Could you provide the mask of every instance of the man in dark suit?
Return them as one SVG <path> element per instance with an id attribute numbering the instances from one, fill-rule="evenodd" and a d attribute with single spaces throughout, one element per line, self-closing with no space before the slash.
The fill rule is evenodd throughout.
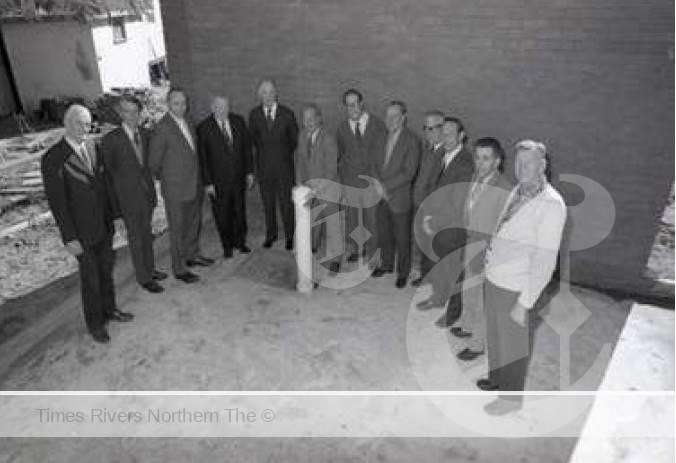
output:
<path id="1" fill-rule="evenodd" d="M 402 101 L 392 101 L 386 109 L 385 122 L 387 130 L 387 140 L 380 160 L 377 164 L 377 177 L 380 183 L 382 199 L 377 207 L 378 242 L 382 253 L 381 265 L 373 271 L 372 276 L 379 277 L 394 270 L 395 250 L 397 258 L 397 276 L 395 287 L 405 288 L 411 266 L 410 249 L 410 240 L 412 193 L 413 184 L 420 156 L 420 141 L 405 125 L 407 108 Z"/>
<path id="2" fill-rule="evenodd" d="M 197 127 L 198 150 L 201 165 L 202 181 L 206 187 L 206 191 L 212 202 L 212 209 L 225 257 L 229 258 L 233 256 L 233 247 L 244 253 L 251 252 L 246 243 L 245 190 L 253 185 L 250 137 L 243 118 L 229 111 L 229 99 L 222 97 L 215 97 L 211 103 L 212 114 L 203 120 Z"/>
<path id="3" fill-rule="evenodd" d="M 444 147 L 442 130 L 444 119 L 443 112 L 436 110 L 432 110 L 425 113 L 423 129 L 425 140 L 425 144 L 421 157 L 413 189 L 413 202 L 415 221 L 413 225 L 418 231 L 415 236 L 420 255 L 420 276 L 410 283 L 415 287 L 420 286 L 428 273 L 435 264 L 425 253 L 425 250 L 431 249 L 432 241 L 422 230 L 422 222 L 416 214 L 422 203 L 425 199 L 434 189 L 438 174 L 438 169 L 445 151 Z"/>
<path id="4" fill-rule="evenodd" d="M 151 136 L 149 152 L 149 166 L 152 173 L 161 181 L 161 190 L 165 203 L 165 208 L 169 227 L 172 270 L 176 278 L 186 283 L 194 283 L 200 279 L 197 275 L 189 271 L 187 267 L 212 265 L 213 260 L 199 255 L 199 237 L 201 221 L 200 207 L 203 193 L 195 135 L 192 127 L 185 117 L 187 109 L 187 96 L 181 88 L 171 88 L 167 94 L 168 111 L 157 124 Z"/>
<path id="5" fill-rule="evenodd" d="M 166 273 L 157 271 L 155 265 L 151 224 L 153 211 L 157 204 L 155 186 L 148 165 L 148 154 L 149 132 L 138 124 L 142 104 L 137 98 L 124 96 L 117 104 L 117 110 L 122 120 L 121 126 L 108 133 L 103 139 L 101 145 L 101 158 L 110 187 L 113 203 L 124 221 L 137 282 L 146 290 L 152 293 L 161 293 L 164 289 L 157 281 L 167 278 Z"/>
<path id="6" fill-rule="evenodd" d="M 349 89 L 343 93 L 343 102 L 348 118 L 339 125 L 336 136 L 338 147 L 339 162 L 338 166 L 341 183 L 347 187 L 365 188 L 368 184 L 366 180 L 358 177 L 362 175 L 377 178 L 377 160 L 381 159 L 385 144 L 386 130 L 382 121 L 366 111 L 362 93 L 355 89 Z M 360 204 L 352 204 L 346 205 L 346 236 L 350 236 L 360 224 L 359 215 L 363 213 L 363 226 L 371 236 L 362 243 L 357 243 L 350 241 L 346 244 L 350 252 L 347 260 L 353 262 L 359 259 L 358 249 L 357 245 L 363 245 L 363 254 L 370 260 L 375 251 L 377 242 L 376 207 L 367 207 L 366 197 L 356 199 L 364 201 Z"/>
<path id="7" fill-rule="evenodd" d="M 310 204 L 311 211 L 321 210 L 312 218 L 313 223 L 324 222 L 312 227 L 312 251 L 319 254 L 321 246 L 325 248 L 324 257 L 320 260 L 329 264 L 329 270 L 333 273 L 337 273 L 340 269 L 340 262 L 342 258 L 342 233 L 340 220 L 332 220 L 327 218 L 334 217 L 338 212 L 339 206 L 338 202 L 322 201 L 316 196 L 331 196 L 330 190 L 338 183 L 337 158 L 337 146 L 334 137 L 324 129 L 321 110 L 316 104 L 308 104 L 303 111 L 303 128 L 299 135 L 299 139 L 295 162 L 297 184 L 307 186 L 313 190 L 313 198 Z"/>
<path id="8" fill-rule="evenodd" d="M 126 322 L 134 318 L 132 314 L 120 311 L 116 307 L 112 273 L 114 264 L 114 252 L 112 248 L 113 228 L 113 214 L 104 174 L 103 164 L 97 159 L 95 145 L 85 137 L 91 128 L 91 115 L 87 109 L 78 105 L 71 105 L 64 115 L 65 136 L 44 155 L 41 162 L 41 167 L 46 196 L 67 251 L 77 258 L 81 284 L 81 291 L 84 316 L 87 327 L 95 341 L 105 343 L 110 340 L 105 324 L 110 320 Z"/>
<path id="9" fill-rule="evenodd" d="M 464 210 L 467 192 L 473 173 L 473 155 L 465 146 L 465 134 L 462 122 L 453 116 L 444 118 L 443 132 L 445 153 L 433 173 L 435 179 L 433 190 L 436 194 L 423 203 L 423 228 L 427 235 L 431 237 L 435 254 L 440 257 L 440 262 L 435 266 L 432 279 L 433 293 L 429 299 L 418 304 L 419 310 L 426 310 L 444 305 L 448 300 L 446 313 L 437 320 L 436 325 L 443 328 L 452 326 L 460 317 L 462 306 L 461 276 L 463 263 L 462 250 L 466 242 L 466 231 L 464 227 Z"/>
<path id="10" fill-rule="evenodd" d="M 255 150 L 256 175 L 259 183 L 265 212 L 266 236 L 263 247 L 270 248 L 277 238 L 276 202 L 279 202 L 284 228 L 287 250 L 293 249 L 294 217 L 294 207 L 291 197 L 291 191 L 295 183 L 293 159 L 298 137 L 298 126 L 293 112 L 288 108 L 278 103 L 275 85 L 271 80 L 262 80 L 258 87 L 258 94 L 261 104 L 252 109 L 249 116 L 249 128 Z"/>

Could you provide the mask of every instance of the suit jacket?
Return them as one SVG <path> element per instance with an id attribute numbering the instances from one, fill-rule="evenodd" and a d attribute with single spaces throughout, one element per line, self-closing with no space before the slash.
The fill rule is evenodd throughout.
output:
<path id="1" fill-rule="evenodd" d="M 60 232 L 64 244 L 77 239 L 84 246 L 91 246 L 111 237 L 114 231 L 112 211 L 104 177 L 104 167 L 100 159 L 95 159 L 93 174 L 66 140 L 62 139 L 49 149 L 40 162 L 43 181 L 48 203 Z M 89 147 L 89 152 L 95 156 L 96 150 L 92 142 Z"/>
<path id="2" fill-rule="evenodd" d="M 304 129 L 300 132 L 295 160 L 296 174 L 296 182 L 301 184 L 315 178 L 328 179 L 338 183 L 338 171 L 337 166 L 338 152 L 336 142 L 332 135 L 322 127 L 317 134 L 314 143 L 311 144 L 310 151 L 308 153 L 308 133 Z"/>
<path id="3" fill-rule="evenodd" d="M 240 115 L 229 113 L 228 120 L 230 125 L 232 140 L 228 143 L 215 117 L 211 115 L 204 119 L 197 127 L 198 150 L 201 168 L 202 180 L 205 185 L 214 185 L 218 191 L 227 191 L 232 188 L 243 188 L 246 175 L 252 172 L 251 143 L 244 119 Z"/>
<path id="4" fill-rule="evenodd" d="M 446 187 L 450 190 L 448 194 L 437 194 L 425 207 L 426 215 L 431 215 L 432 219 L 430 224 L 435 231 L 448 228 L 455 228 L 453 233 L 460 240 L 464 241 L 465 237 L 464 223 L 466 198 L 469 185 L 472 179 L 474 162 L 470 151 L 463 147 L 447 167 L 442 171 L 442 155 L 436 167 L 430 174 L 436 179 L 433 183 L 433 192 Z"/>
<path id="5" fill-rule="evenodd" d="M 468 194 L 465 207 L 465 223 L 467 228 L 468 236 L 482 238 L 495 232 L 498 218 L 504 207 L 505 203 L 513 188 L 512 184 L 505 176 L 498 172 L 487 182 L 474 201 L 471 206 L 469 202 L 469 194 Z"/>
<path id="6" fill-rule="evenodd" d="M 387 140 L 377 164 L 377 177 L 383 184 L 388 195 L 387 202 L 392 212 L 399 214 L 411 211 L 413 184 L 420 158 L 420 141 L 408 128 L 403 127 L 393 148 L 387 165 L 384 164 L 387 150 Z"/>
<path id="7" fill-rule="evenodd" d="M 154 182 L 148 164 L 150 132 L 142 127 L 138 128 L 140 137 L 143 163 L 139 162 L 133 143 L 122 126 L 110 131 L 101 141 L 101 161 L 103 162 L 115 216 L 124 215 L 132 215 L 140 208 L 154 208 L 157 204 L 157 197 Z"/>
<path id="8" fill-rule="evenodd" d="M 439 167 L 444 154 L 444 150 L 443 145 L 436 150 L 432 147 L 428 146 L 424 148 L 420 157 L 420 161 L 413 189 L 413 203 L 416 211 L 425 199 L 434 189 L 439 171 Z"/>
<path id="9" fill-rule="evenodd" d="M 256 174 L 262 182 L 274 179 L 280 175 L 286 175 L 293 180 L 294 170 L 293 160 L 298 138 L 298 127 L 294 113 L 285 106 L 278 104 L 273 125 L 269 128 L 262 105 L 257 106 L 251 110 L 249 117 L 249 129 L 255 151 L 255 162 Z"/>
<path id="10" fill-rule="evenodd" d="M 366 184 L 364 180 L 359 179 L 357 175 L 366 175 L 378 178 L 378 169 L 377 160 L 381 159 L 382 153 L 384 152 L 387 132 L 384 123 L 373 115 L 369 113 L 369 120 L 360 141 L 352 130 L 348 120 L 344 120 L 338 127 L 336 134 L 336 139 L 338 146 L 338 169 L 341 182 L 347 185 L 364 187 Z"/>
<path id="11" fill-rule="evenodd" d="M 199 164 L 198 155 L 186 139 L 178 125 L 171 115 L 167 112 L 157 124 L 150 137 L 149 154 L 149 167 L 154 176 L 160 180 L 163 195 L 165 199 L 179 201 L 188 201 L 193 199 L 201 192 L 201 181 L 199 175 Z M 192 125 L 188 123 L 196 150 L 197 140 Z"/>

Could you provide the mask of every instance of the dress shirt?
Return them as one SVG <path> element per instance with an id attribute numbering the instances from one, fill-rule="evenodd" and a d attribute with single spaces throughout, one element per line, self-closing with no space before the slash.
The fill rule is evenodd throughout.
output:
<path id="1" fill-rule="evenodd" d="M 269 116 L 273 121 L 275 119 L 278 105 L 276 101 L 270 108 L 263 106 L 264 115 L 266 118 L 266 120 Z"/>
<path id="2" fill-rule="evenodd" d="M 443 171 L 445 171 L 448 166 L 462 149 L 464 145 L 460 144 L 451 152 L 446 152 L 442 160 L 443 166 Z"/>
<path id="3" fill-rule="evenodd" d="M 95 172 L 93 168 L 94 163 L 85 142 L 78 143 L 70 137 L 66 135 L 65 139 L 70 146 L 77 154 L 91 173 Z"/>
<path id="4" fill-rule="evenodd" d="M 135 151 L 138 160 L 141 165 L 143 165 L 142 147 L 140 145 L 141 140 L 140 135 L 138 128 L 133 128 L 122 122 L 122 127 L 129 138 Z M 139 145 L 137 145 L 137 142 L 134 137 L 138 137 L 138 141 Z"/>
<path id="5" fill-rule="evenodd" d="M 383 166 L 387 166 L 391 158 L 392 153 L 397 142 L 400 134 L 402 130 L 400 127 L 396 132 L 389 134 L 388 133 L 386 148 L 385 158 Z"/>
<path id="6" fill-rule="evenodd" d="M 174 120 L 176 122 L 193 151 L 195 150 L 195 147 L 193 137 L 187 122 L 186 122 L 185 118 L 180 118 L 174 115 L 173 113 L 169 112 L 169 113 Z"/>
<path id="7" fill-rule="evenodd" d="M 227 117 L 223 120 L 217 119 L 217 121 L 220 129 L 226 133 L 231 142 L 233 141 L 232 132 L 231 126 Z"/>
<path id="8" fill-rule="evenodd" d="M 352 132 L 357 136 L 357 127 L 359 127 L 360 132 L 363 137 L 369 120 L 369 115 L 367 112 L 363 112 L 359 119 L 355 121 L 351 119 L 349 121 Z"/>

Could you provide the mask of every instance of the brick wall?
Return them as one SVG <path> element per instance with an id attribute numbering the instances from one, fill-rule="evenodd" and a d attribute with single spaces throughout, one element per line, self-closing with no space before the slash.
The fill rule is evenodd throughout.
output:
<path id="1" fill-rule="evenodd" d="M 571 254 L 571 278 L 575 281 L 614 287 L 636 284 L 643 271 L 656 229 L 657 219 L 668 194 L 674 171 L 674 68 L 673 59 L 674 3 L 669 0 L 471 0 L 274 0 L 164 0 L 162 4 L 170 70 L 174 82 L 187 87 L 194 96 L 193 111 L 197 117 L 205 114 L 211 93 L 229 93 L 236 111 L 246 114 L 255 101 L 254 88 L 261 76 L 276 78 L 282 101 L 298 111 L 304 101 L 315 101 L 325 109 L 328 125 L 334 128 L 340 114 L 340 94 L 348 85 L 362 88 L 371 111 L 382 113 L 385 101 L 396 97 L 409 103 L 409 125 L 418 131 L 424 109 L 439 108 L 464 119 L 470 137 L 498 136 L 507 146 L 524 137 L 546 141 L 554 157 L 555 181 L 571 207 L 571 241 L 598 230 L 609 214 L 606 208 L 585 197 L 577 185 L 557 181 L 558 174 L 577 174 L 594 179 L 609 191 L 616 207 L 616 222 L 609 236 L 598 246 Z"/>

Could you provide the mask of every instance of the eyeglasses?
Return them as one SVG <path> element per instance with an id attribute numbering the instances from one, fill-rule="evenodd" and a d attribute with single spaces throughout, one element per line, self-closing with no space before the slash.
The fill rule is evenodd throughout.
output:
<path id="1" fill-rule="evenodd" d="M 444 125 L 442 124 L 435 124 L 437 125 L 429 126 L 425 126 L 422 128 L 426 131 L 430 131 L 441 128 Z"/>

